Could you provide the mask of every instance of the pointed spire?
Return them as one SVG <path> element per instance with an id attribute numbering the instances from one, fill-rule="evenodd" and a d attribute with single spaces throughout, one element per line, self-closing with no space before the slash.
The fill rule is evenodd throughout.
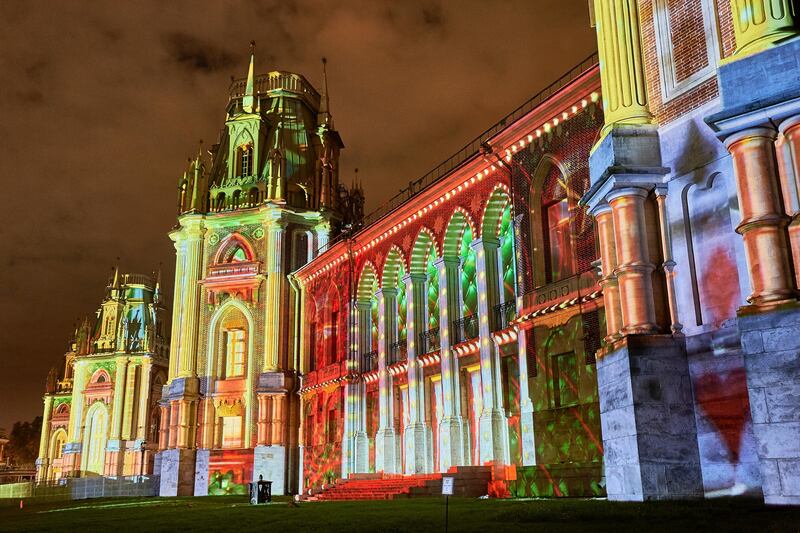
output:
<path id="1" fill-rule="evenodd" d="M 245 94 L 243 98 L 243 107 L 246 112 L 252 113 L 254 109 L 254 61 L 255 41 L 250 41 L 250 61 Z"/>
<path id="2" fill-rule="evenodd" d="M 323 92 L 321 96 L 320 111 L 320 125 L 326 125 L 329 129 L 333 129 L 333 119 L 330 111 L 330 107 L 327 74 L 327 58 L 322 56 L 323 78 Z"/>

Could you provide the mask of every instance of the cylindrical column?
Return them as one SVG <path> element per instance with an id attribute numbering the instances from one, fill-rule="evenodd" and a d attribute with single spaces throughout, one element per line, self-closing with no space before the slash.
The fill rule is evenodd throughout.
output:
<path id="1" fill-rule="evenodd" d="M 679 334 L 683 327 L 678 318 L 677 302 L 675 286 L 675 269 L 676 263 L 673 259 L 672 254 L 672 248 L 671 235 L 666 205 L 667 187 L 657 187 L 655 191 L 659 217 L 663 262 L 662 266 L 665 274 L 670 320 L 670 329 L 673 334 Z"/>
<path id="2" fill-rule="evenodd" d="M 424 290 L 426 277 L 425 273 L 411 273 L 402 278 L 406 288 L 407 308 L 407 349 L 409 396 L 409 419 L 411 424 L 424 422 L 424 392 L 422 384 L 422 368 L 417 365 L 417 347 L 418 335 L 425 330 L 425 311 L 426 303 Z"/>
<path id="3" fill-rule="evenodd" d="M 258 411 L 257 434 L 257 445 L 267 445 L 271 444 L 269 441 L 270 431 L 269 433 L 270 396 L 263 394 L 258 394 L 258 403 L 259 407 Z"/>
<path id="4" fill-rule="evenodd" d="M 602 287 L 606 317 L 607 331 L 606 341 L 610 343 L 618 339 L 622 328 L 622 321 L 618 280 L 615 273 L 618 264 L 617 257 L 612 209 L 608 204 L 604 203 L 596 208 L 593 213 L 596 223 L 598 232 L 602 274 L 599 284 Z"/>
<path id="5" fill-rule="evenodd" d="M 798 17 L 797 8 L 794 0 L 731 0 L 731 4 L 736 45 L 735 56 L 746 56 L 769 48 L 778 42 L 797 35 L 798 31 Z"/>
<path id="6" fill-rule="evenodd" d="M 623 323 L 621 330 L 623 334 L 640 334 L 657 332 L 652 281 L 652 274 L 655 268 L 649 260 L 645 219 L 644 201 L 648 193 L 645 189 L 630 187 L 615 190 L 608 194 L 607 199 L 612 209 L 618 265 L 615 271 L 619 285 L 621 314 Z"/>
<path id="7" fill-rule="evenodd" d="M 782 192 L 784 211 L 790 218 L 788 230 L 793 262 L 796 286 L 800 286 L 800 114 L 782 122 L 779 129 L 783 136 L 783 140 L 778 151 L 780 166 L 780 188 Z"/>
<path id="8" fill-rule="evenodd" d="M 40 438 L 39 457 L 42 466 L 45 470 L 40 479 L 46 479 L 46 466 L 49 462 L 49 443 L 51 423 L 50 423 L 52 408 L 54 400 L 53 396 L 44 396 L 44 410 L 42 422 Z"/>
<path id="9" fill-rule="evenodd" d="M 159 429 L 159 451 L 167 450 L 169 435 L 169 421 L 170 411 L 167 405 L 159 405 L 160 412 Z"/>
<path id="10" fill-rule="evenodd" d="M 731 135 L 724 142 L 732 157 L 742 220 L 736 229 L 743 237 L 752 290 L 748 300 L 757 306 L 796 298 L 794 275 L 789 258 L 789 245 L 786 227 L 790 221 L 783 211 L 778 183 L 774 145 L 776 131 L 766 128 L 753 128 Z"/>
<path id="11" fill-rule="evenodd" d="M 148 407 L 150 399 L 150 377 L 152 366 L 152 361 L 150 357 L 143 357 L 142 360 L 139 393 L 138 420 L 136 438 L 139 440 L 146 440 L 147 436 L 147 426 L 150 413 Z"/>
<path id="12" fill-rule="evenodd" d="M 265 356 L 263 362 L 262 372 L 273 372 L 278 370 L 282 364 L 280 360 L 282 341 L 281 319 L 284 315 L 284 303 L 286 277 L 283 272 L 283 235 L 286 225 L 278 221 L 272 221 L 266 228 L 268 239 L 267 256 L 265 261 L 266 277 L 265 301 L 267 308 L 265 320 L 264 341 Z"/>
<path id="13" fill-rule="evenodd" d="M 644 65 L 641 44 L 640 27 L 636 0 L 594 0 L 600 69 L 602 82 L 606 130 L 615 124 L 650 124 L 653 118 L 649 110 L 643 69 Z"/>
<path id="14" fill-rule="evenodd" d="M 185 225 L 185 269 L 182 281 L 185 285 L 182 290 L 181 332 L 180 337 L 178 373 L 178 377 L 194 377 L 196 369 L 196 345 L 197 341 L 200 298 L 200 287 L 197 283 L 199 279 L 203 252 L 203 236 L 205 232 L 201 219 L 180 221 Z"/>
<path id="15" fill-rule="evenodd" d="M 119 356 L 116 361 L 116 370 L 114 378 L 114 396 L 112 406 L 112 417 L 111 432 L 109 437 L 112 441 L 120 439 L 122 424 L 122 419 L 124 407 L 124 399 L 126 376 L 128 361 L 126 356 Z"/>

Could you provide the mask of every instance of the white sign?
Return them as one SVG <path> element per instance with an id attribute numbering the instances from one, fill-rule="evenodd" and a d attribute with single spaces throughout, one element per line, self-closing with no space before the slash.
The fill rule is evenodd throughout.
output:
<path id="1" fill-rule="evenodd" d="M 442 477 L 442 495 L 453 495 L 454 479 L 453 477 Z"/>

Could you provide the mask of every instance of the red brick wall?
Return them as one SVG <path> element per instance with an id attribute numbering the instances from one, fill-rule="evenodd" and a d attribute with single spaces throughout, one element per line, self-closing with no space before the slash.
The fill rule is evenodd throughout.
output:
<path id="1" fill-rule="evenodd" d="M 662 93 L 656 38 L 656 26 L 653 12 L 655 0 L 639 0 L 639 10 L 648 94 L 651 110 L 660 124 L 666 124 L 705 104 L 718 96 L 718 89 L 716 79 L 712 78 L 684 93 L 666 102 Z M 708 59 L 702 15 L 703 9 L 700 0 L 666 0 L 670 16 L 671 36 L 676 78 L 678 82 L 687 78 L 708 65 Z M 731 55 L 735 47 L 730 5 L 728 0 L 716 0 L 720 46 L 724 58 Z"/>

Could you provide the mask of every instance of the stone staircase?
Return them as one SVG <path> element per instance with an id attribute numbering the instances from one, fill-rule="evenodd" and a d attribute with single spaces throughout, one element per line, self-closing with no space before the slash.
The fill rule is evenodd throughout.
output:
<path id="1" fill-rule="evenodd" d="M 386 474 L 353 474 L 347 479 L 340 480 L 334 485 L 307 497 L 305 501 L 377 500 L 388 500 L 392 499 L 441 495 L 443 476 L 454 477 L 454 496 L 464 496 L 477 497 L 487 494 L 492 475 L 490 467 L 469 467 L 454 467 L 446 474 L 437 473 L 405 476 Z"/>

